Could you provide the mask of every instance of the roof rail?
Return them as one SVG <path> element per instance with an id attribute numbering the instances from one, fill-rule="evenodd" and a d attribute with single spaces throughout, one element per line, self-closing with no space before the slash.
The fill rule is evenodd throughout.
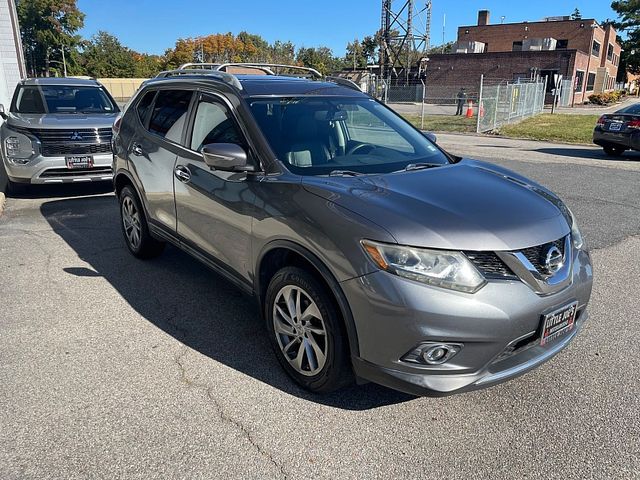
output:
<path id="1" fill-rule="evenodd" d="M 209 70 L 197 68 L 182 68 L 178 69 L 160 72 L 155 78 L 166 78 L 174 76 L 187 75 L 205 75 L 217 78 L 233 86 L 239 90 L 242 90 L 242 86 L 238 79 L 233 75 L 225 72 L 214 70 Z"/>
<path id="2" fill-rule="evenodd" d="M 317 70 L 313 68 L 294 65 L 251 62 L 243 63 L 230 62 L 221 64 L 213 63 L 186 63 L 180 66 L 178 69 L 160 72 L 156 77 L 161 78 L 183 75 L 206 75 L 215 77 L 241 90 L 242 86 L 240 82 L 234 74 L 226 72 L 227 67 L 234 67 L 251 68 L 259 70 L 269 75 L 277 75 L 279 69 L 286 69 L 299 70 L 311 74 L 314 78 L 328 81 L 361 92 L 361 88 L 354 82 L 346 78 L 331 76 L 324 76 Z"/>
<path id="3" fill-rule="evenodd" d="M 181 70 L 186 69 L 190 69 L 197 68 L 204 69 L 217 70 L 217 67 L 221 64 L 215 63 L 186 63 L 177 68 Z"/>
<path id="4" fill-rule="evenodd" d="M 310 73 L 317 78 L 324 78 L 324 76 L 317 70 L 313 68 L 295 65 L 269 63 L 253 62 L 248 62 L 246 63 L 226 63 L 220 64 L 217 68 L 219 71 L 228 67 L 232 67 L 234 66 L 239 67 L 254 68 L 261 69 L 269 74 L 277 75 L 277 69 L 287 69 L 298 70 Z M 273 71 L 275 68 L 276 72 Z"/>
<path id="5" fill-rule="evenodd" d="M 362 92 L 362 90 L 356 83 L 349 79 L 341 77 L 332 76 L 328 76 L 324 78 L 329 81 L 348 88 L 356 90 L 360 92 Z"/>

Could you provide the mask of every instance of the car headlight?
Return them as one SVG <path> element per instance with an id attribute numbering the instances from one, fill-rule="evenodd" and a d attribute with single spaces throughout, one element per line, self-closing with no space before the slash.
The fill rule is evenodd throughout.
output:
<path id="1" fill-rule="evenodd" d="M 393 274 L 430 285 L 468 293 L 474 293 L 487 283 L 484 278 L 463 253 L 454 251 L 433 250 L 406 246 L 380 243 L 368 240 L 362 240 L 361 243 L 365 251 L 374 263 L 381 269 Z"/>
<path id="2" fill-rule="evenodd" d="M 34 152 L 32 141 L 27 137 L 23 135 L 12 135 L 5 138 L 4 143 L 4 148 L 7 159 L 11 164 L 23 165 L 29 162 Z"/>
<path id="3" fill-rule="evenodd" d="M 570 209 L 569 211 L 572 223 L 571 224 L 571 236 L 573 244 L 576 249 L 582 249 L 584 246 L 584 240 L 582 235 L 579 229 L 576 219 Z"/>

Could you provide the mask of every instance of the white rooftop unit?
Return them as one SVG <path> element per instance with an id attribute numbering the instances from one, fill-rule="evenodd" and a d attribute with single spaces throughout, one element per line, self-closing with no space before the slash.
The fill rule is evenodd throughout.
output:
<path id="1" fill-rule="evenodd" d="M 454 53 L 484 53 L 486 45 L 482 42 L 474 41 L 460 41 L 455 44 L 454 49 Z"/>
<path id="2" fill-rule="evenodd" d="M 522 49 L 524 51 L 541 51 L 556 50 L 557 40 L 553 38 L 549 37 L 550 38 L 527 39 L 523 40 Z"/>

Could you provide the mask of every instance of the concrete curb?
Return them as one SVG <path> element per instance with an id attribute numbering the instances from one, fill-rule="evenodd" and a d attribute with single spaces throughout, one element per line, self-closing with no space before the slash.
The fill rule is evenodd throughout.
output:
<path id="1" fill-rule="evenodd" d="M 5 194 L 2 192 L 0 192 L 0 217 L 3 213 L 5 204 Z"/>

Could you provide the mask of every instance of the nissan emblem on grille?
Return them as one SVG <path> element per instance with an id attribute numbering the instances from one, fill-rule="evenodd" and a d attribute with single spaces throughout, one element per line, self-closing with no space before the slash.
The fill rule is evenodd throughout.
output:
<path id="1" fill-rule="evenodd" d="M 70 137 L 70 140 L 75 141 L 79 141 L 83 140 L 82 134 L 81 136 L 80 133 L 76 132 L 73 132 Z"/>
<path id="2" fill-rule="evenodd" d="M 551 274 L 555 273 L 563 266 L 564 262 L 563 256 L 560 250 L 554 244 L 547 250 L 544 261 L 544 265 L 547 271 Z"/>

